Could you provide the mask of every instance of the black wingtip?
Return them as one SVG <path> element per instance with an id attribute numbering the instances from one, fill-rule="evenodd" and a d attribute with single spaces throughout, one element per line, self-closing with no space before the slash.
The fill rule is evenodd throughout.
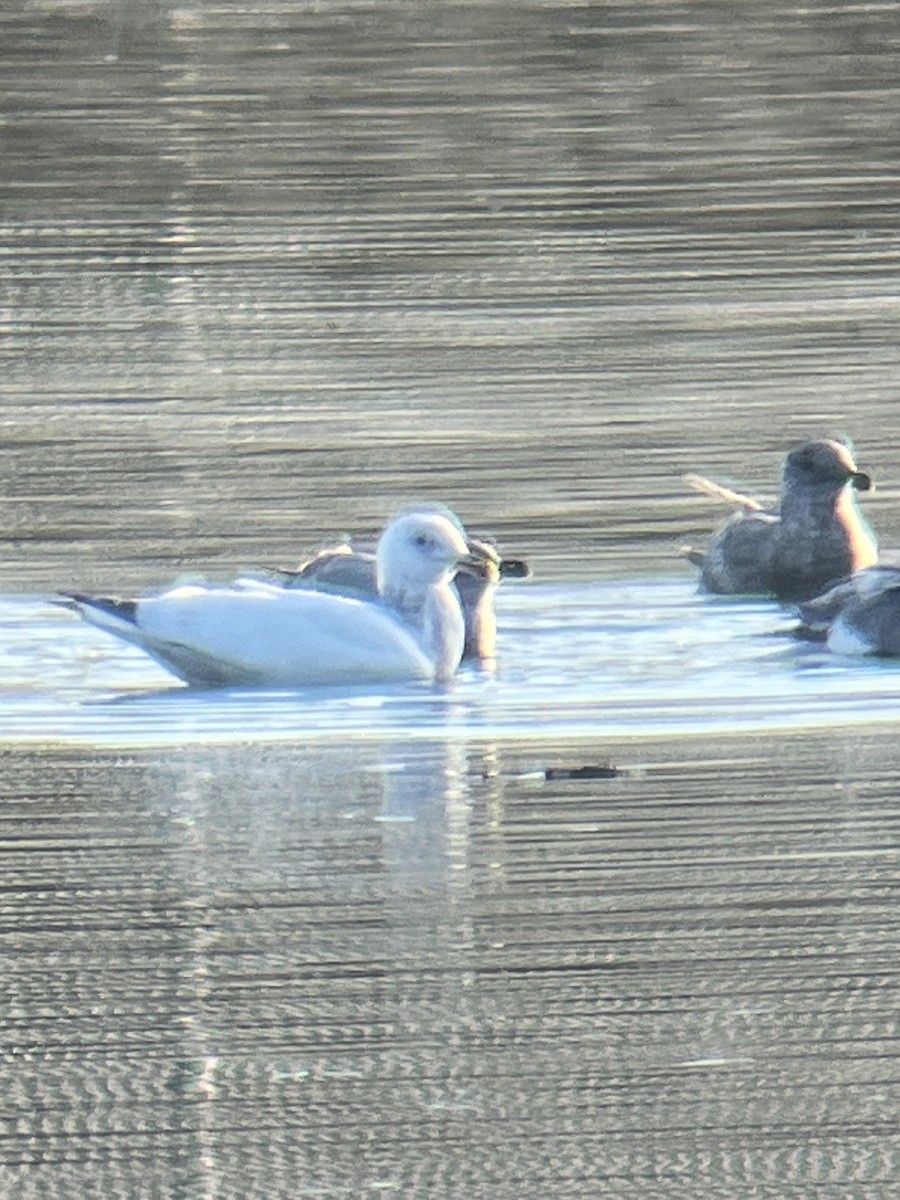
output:
<path id="1" fill-rule="evenodd" d="M 74 609 L 91 608 L 99 610 L 127 621 L 133 624 L 137 624 L 137 615 L 138 601 L 106 596 L 95 596 L 78 593 L 61 593 L 59 603 Z"/>

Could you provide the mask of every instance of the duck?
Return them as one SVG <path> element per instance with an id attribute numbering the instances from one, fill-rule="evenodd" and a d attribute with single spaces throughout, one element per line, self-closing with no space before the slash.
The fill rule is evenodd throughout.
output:
<path id="1" fill-rule="evenodd" d="M 818 595 L 834 582 L 877 563 L 878 556 L 877 540 L 859 511 L 855 494 L 872 489 L 871 476 L 859 470 L 849 447 L 840 441 L 822 438 L 804 441 L 791 449 L 784 460 L 778 509 L 766 509 L 759 501 L 721 486 L 703 476 L 690 474 L 684 479 L 695 490 L 736 506 L 737 510 L 714 535 L 705 551 L 687 547 L 687 558 L 700 569 L 700 586 L 706 592 L 723 595 L 762 595 L 786 602 L 803 602 Z"/>
<path id="2" fill-rule="evenodd" d="M 440 512 L 416 512 L 400 514 L 386 525 L 375 551 L 376 594 L 370 597 L 279 586 L 255 579 L 239 579 L 231 583 L 184 584 L 137 600 L 65 592 L 60 600 L 91 624 L 135 646 L 192 687 L 345 685 L 414 681 L 448 684 L 461 662 L 466 634 L 460 599 L 450 583 L 457 569 L 485 570 L 483 555 L 470 547 L 458 522 Z"/>

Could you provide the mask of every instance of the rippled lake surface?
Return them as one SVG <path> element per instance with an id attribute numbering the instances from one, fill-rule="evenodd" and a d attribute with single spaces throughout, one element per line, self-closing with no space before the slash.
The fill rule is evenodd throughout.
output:
<path id="1" fill-rule="evenodd" d="M 388 0 L 198 5 L 125 0 L 11 0 L 0 11 L 0 535 L 1 1193 L 12 1198 L 555 1197 L 884 1200 L 898 1176 L 898 665 L 837 658 L 791 637 L 792 615 L 773 604 L 700 598 L 680 548 L 703 542 L 723 511 L 681 482 L 694 470 L 772 497 L 785 446 L 802 436 L 848 435 L 879 489 L 862 503 L 884 546 L 900 547 L 898 38 L 894 5 L 680 2 L 421 4 Z M 187 575 L 223 579 L 252 565 L 291 565 L 326 538 L 376 529 L 402 503 L 440 499 L 536 573 L 499 591 L 500 663 L 494 676 L 464 668 L 454 687 L 190 693 L 148 661 L 51 603 L 58 590 L 141 591 Z"/>

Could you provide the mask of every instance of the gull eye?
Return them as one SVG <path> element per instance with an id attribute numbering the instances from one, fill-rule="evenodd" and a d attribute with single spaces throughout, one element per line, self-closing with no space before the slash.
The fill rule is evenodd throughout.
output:
<path id="1" fill-rule="evenodd" d="M 430 536 L 427 533 L 421 532 L 413 536 L 413 541 L 416 546 L 423 548 L 431 546 L 432 540 Z"/>

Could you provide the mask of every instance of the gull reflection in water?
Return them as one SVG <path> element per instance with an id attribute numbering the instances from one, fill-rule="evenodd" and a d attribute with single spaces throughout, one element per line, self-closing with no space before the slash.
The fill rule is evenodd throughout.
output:
<path id="1" fill-rule="evenodd" d="M 340 1087 L 380 1069 L 388 1043 L 417 1044 L 407 1024 L 425 1031 L 431 1046 L 478 1025 L 475 955 L 478 951 L 471 848 L 473 821 L 494 823 L 503 805 L 492 790 L 501 783 L 489 749 L 442 741 L 359 741 L 346 743 L 187 747 L 147 767 L 146 799 L 161 830 L 157 871 L 171 896 L 182 941 L 177 984 L 185 1005 L 183 1055 L 194 1067 L 185 1073 L 182 1100 L 197 1130 L 199 1160 L 212 1188 L 222 1171 L 217 1154 L 217 1102 L 237 1091 L 261 1105 L 299 1085 Z M 467 1087 L 460 1081 L 436 1077 L 423 1066 L 415 1088 L 423 1113 L 467 1106 Z M 344 1045 L 352 1031 L 353 1052 Z"/>

